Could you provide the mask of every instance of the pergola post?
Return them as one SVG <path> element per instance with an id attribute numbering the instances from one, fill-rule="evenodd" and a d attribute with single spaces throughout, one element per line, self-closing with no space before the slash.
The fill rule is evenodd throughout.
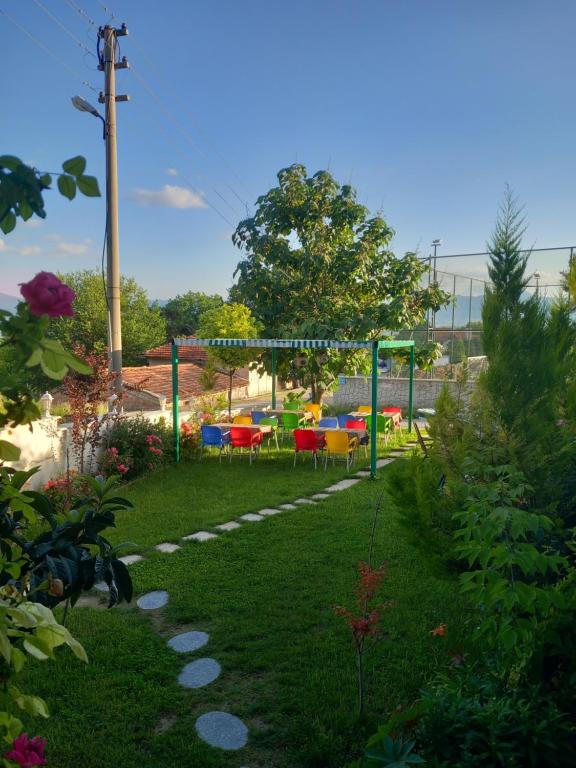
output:
<path id="1" fill-rule="evenodd" d="M 276 409 L 276 378 L 277 356 L 277 349 L 274 347 L 272 347 L 272 409 Z"/>
<path id="2" fill-rule="evenodd" d="M 409 397 L 408 430 L 409 434 L 412 430 L 413 397 L 414 381 L 414 365 L 415 359 L 414 350 L 414 346 L 410 346 L 410 360 L 409 383 Z"/>
<path id="3" fill-rule="evenodd" d="M 173 340 L 172 347 L 172 400 L 173 422 L 174 444 L 174 449 L 175 463 L 178 464 L 180 460 L 179 422 L 179 408 L 178 365 L 178 347 Z"/>
<path id="4" fill-rule="evenodd" d="M 377 408 L 378 386 L 378 353 L 379 349 L 377 340 L 372 343 L 372 361 L 371 384 L 371 411 L 370 458 L 370 467 L 371 479 L 376 479 L 377 447 Z"/>

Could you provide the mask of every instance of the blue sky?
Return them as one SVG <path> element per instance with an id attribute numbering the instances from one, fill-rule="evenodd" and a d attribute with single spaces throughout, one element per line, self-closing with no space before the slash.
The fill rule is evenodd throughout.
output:
<path id="1" fill-rule="evenodd" d="M 137 278 L 153 298 L 166 298 L 187 290 L 226 293 L 240 255 L 229 240 L 234 227 L 259 196 L 274 185 L 276 171 L 298 160 L 312 173 L 328 167 L 340 181 L 355 185 L 361 201 L 374 211 L 379 209 L 397 233 L 392 247 L 399 253 L 417 248 L 426 256 L 432 238 L 441 237 L 445 254 L 484 250 L 506 182 L 524 203 L 529 224 L 526 246 L 576 245 L 573 56 L 576 5 L 570 0 L 484 0 L 481 4 L 456 0 L 294 0 L 290 3 L 228 0 L 206 3 L 111 0 L 105 4 L 131 31 L 120 43 L 134 70 L 117 72 L 118 93 L 130 93 L 131 103 L 118 105 L 121 271 Z M 57 56 L 58 62 L 0 14 L 0 45 L 6 66 L 1 69 L 3 151 L 18 155 L 42 170 L 54 171 L 65 158 L 82 153 L 104 187 L 104 153 L 99 121 L 72 108 L 69 97 L 77 93 L 97 104 L 97 96 L 82 81 L 100 90 L 103 81 L 93 56 L 96 26 L 111 18 L 98 0 L 0 0 L 0 8 Z M 99 266 L 104 224 L 104 200 L 78 199 L 70 203 L 55 193 L 47 194 L 48 218 L 39 226 L 22 226 L 0 241 L 0 291 L 15 294 L 18 284 L 40 270 L 64 271 Z M 530 266 L 551 283 L 564 265 L 564 254 L 533 255 Z M 471 258 L 450 264 L 460 274 L 483 275 L 483 260 Z M 73 36 L 74 40 L 39 6 L 43 5 Z"/>

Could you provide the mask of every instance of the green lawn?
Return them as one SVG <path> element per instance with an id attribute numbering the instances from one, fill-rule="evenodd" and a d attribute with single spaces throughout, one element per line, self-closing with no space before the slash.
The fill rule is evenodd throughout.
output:
<path id="1" fill-rule="evenodd" d="M 451 576 L 438 571 L 407 540 L 389 502 L 385 501 L 377 531 L 375 560 L 388 562 L 388 577 L 381 592 L 397 604 L 383 619 L 383 634 L 368 655 L 368 718 L 361 726 L 355 718 L 355 664 L 348 630 L 333 612 L 333 605 L 351 602 L 358 560 L 366 558 L 375 499 L 385 483 L 365 481 L 320 503 L 243 526 L 206 543 L 190 543 L 174 554 L 149 553 L 146 560 L 131 567 L 137 594 L 162 587 L 171 593 L 167 608 L 147 615 L 134 605 L 109 611 L 78 607 L 72 612 L 68 626 L 86 647 L 91 663 L 87 667 L 66 653 L 48 667 L 38 663 L 22 680 L 22 687 L 33 689 L 46 698 L 53 714 L 51 720 L 26 724 L 29 729 L 49 737 L 49 768 L 153 768 L 217 768 L 342 768 L 359 755 L 365 738 L 391 709 L 414 698 L 426 678 L 447 663 L 446 649 L 457 644 L 463 609 Z M 166 470 L 132 485 L 128 492 L 139 507 L 121 522 L 115 537 L 132 539 L 144 545 L 175 539 L 180 535 L 318 490 L 344 474 L 341 469 L 315 473 L 307 464 L 292 472 L 286 456 L 275 463 L 219 465 L 217 461 Z M 213 709 L 229 711 L 245 720 L 250 732 L 248 747 L 238 752 L 225 752 L 206 746 L 197 737 L 193 726 L 198 715 Z M 214 657 L 222 666 L 222 675 L 209 686 L 193 691 L 180 689 L 175 680 L 185 662 L 204 655 Z M 168 650 L 165 639 L 191 627 L 210 632 L 209 645 L 188 657 Z M 448 639 L 433 638 L 429 631 L 442 621 L 448 625 Z"/>

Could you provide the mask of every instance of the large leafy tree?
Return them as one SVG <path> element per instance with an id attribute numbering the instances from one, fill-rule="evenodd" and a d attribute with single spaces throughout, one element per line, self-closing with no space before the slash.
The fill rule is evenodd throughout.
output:
<path id="1" fill-rule="evenodd" d="M 376 338 L 387 331 L 415 326 L 422 321 L 428 308 L 436 310 L 447 302 L 447 296 L 437 286 L 425 287 L 421 278 L 428 267 L 412 253 L 396 259 L 390 248 L 393 231 L 381 216 L 370 217 L 367 209 L 357 201 L 355 190 L 349 185 L 341 186 L 326 170 L 309 177 L 303 165 L 297 164 L 278 172 L 279 185 L 258 199 L 255 215 L 240 222 L 232 240 L 246 254 L 236 268 L 237 282 L 231 291 L 231 298 L 246 304 L 261 323 L 265 336 L 348 340 Z M 362 367 L 358 354 L 306 354 L 303 379 L 311 386 L 313 399 L 320 402 L 323 390 L 340 370 Z"/>
<path id="2" fill-rule="evenodd" d="M 196 333 L 200 315 L 210 309 L 219 307 L 224 303 L 222 298 L 219 294 L 210 295 L 200 292 L 188 291 L 171 299 L 161 308 L 161 312 L 166 321 L 168 337 L 170 338 L 180 335 L 191 335 Z"/>
<path id="3" fill-rule="evenodd" d="M 102 350 L 107 348 L 108 331 L 107 308 L 105 290 L 102 274 L 98 271 L 83 270 L 59 275 L 60 279 L 72 288 L 76 295 L 74 303 L 74 318 L 67 320 L 58 319 L 50 326 L 50 333 L 61 341 L 65 347 L 69 348 L 76 344 L 81 344 L 88 350 Z M 158 307 L 151 306 L 145 289 L 138 285 L 133 278 L 121 276 L 121 299 L 123 354 L 123 361 L 125 365 L 137 364 L 146 350 L 166 341 L 166 324 Z"/>
<path id="4" fill-rule="evenodd" d="M 228 303 L 206 311 L 201 315 L 197 332 L 200 338 L 242 338 L 249 339 L 258 337 L 260 327 L 248 307 L 237 303 Z M 240 368 L 247 365 L 255 359 L 254 348 L 226 347 L 209 348 L 209 359 L 215 366 L 225 369 L 229 377 L 229 387 L 228 398 L 229 416 L 231 416 L 231 409 L 233 378 L 235 372 Z"/>

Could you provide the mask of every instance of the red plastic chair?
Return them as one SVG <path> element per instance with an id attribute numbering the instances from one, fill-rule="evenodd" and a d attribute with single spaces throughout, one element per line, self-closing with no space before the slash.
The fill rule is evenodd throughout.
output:
<path id="1" fill-rule="evenodd" d="M 313 456 L 315 470 L 317 467 L 317 452 L 324 449 L 325 445 L 325 440 L 324 435 L 318 435 L 313 430 L 299 429 L 294 429 L 293 434 L 295 443 L 294 466 L 295 468 L 298 453 L 305 451 L 311 452 Z"/>
<path id="2" fill-rule="evenodd" d="M 361 419 L 350 419 L 346 421 L 346 429 L 367 429 L 365 420 Z"/>
<path id="3" fill-rule="evenodd" d="M 362 429 L 367 430 L 367 426 L 366 422 L 362 419 L 349 419 L 346 423 L 346 429 Z M 364 447 L 365 455 L 367 457 L 368 434 L 362 436 L 358 436 L 357 450 L 359 451 L 361 445 Z"/>
<path id="4" fill-rule="evenodd" d="M 393 426 L 395 430 L 401 427 L 402 411 L 401 407 L 389 407 L 381 409 L 383 415 L 393 416 Z"/>
<path id="5" fill-rule="evenodd" d="M 232 457 L 232 452 L 234 448 L 249 448 L 250 465 L 252 462 L 252 458 L 253 454 L 257 456 L 262 443 L 263 435 L 259 430 L 254 430 L 244 427 L 238 427 L 230 426 L 230 462 Z"/>

